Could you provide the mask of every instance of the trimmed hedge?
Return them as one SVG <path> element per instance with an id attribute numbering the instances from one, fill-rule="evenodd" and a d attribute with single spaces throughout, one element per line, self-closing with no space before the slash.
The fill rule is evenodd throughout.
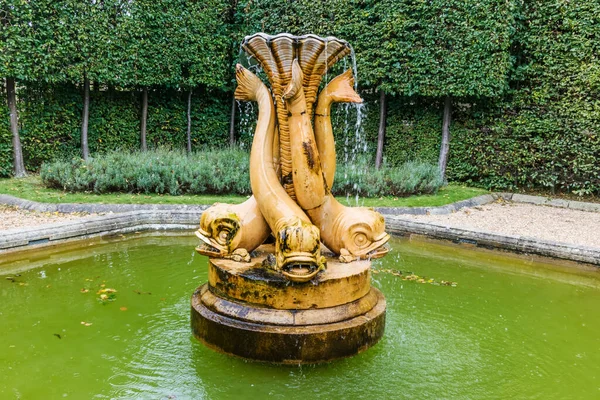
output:
<path id="1" fill-rule="evenodd" d="M 66 161 L 56 161 L 43 164 L 41 170 L 42 181 L 48 187 L 73 192 L 109 193 L 114 192 L 143 193 L 147 194 L 152 193 L 176 195 L 189 194 L 233 194 L 246 195 L 251 194 L 249 172 L 249 154 L 242 150 L 229 148 L 221 150 L 208 150 L 187 155 L 183 152 L 160 149 L 151 151 L 130 153 L 121 151 L 112 152 L 95 157 L 87 162 L 79 158 Z M 436 165 L 431 164 L 412 162 L 396 168 L 385 167 L 376 172 L 367 158 L 359 158 L 356 163 L 338 166 L 333 192 L 337 195 L 385 196 L 383 195 L 404 196 L 419 193 L 435 193 L 442 184 Z"/>
<path id="2" fill-rule="evenodd" d="M 354 164 L 338 165 L 332 192 L 336 195 L 374 197 L 389 196 L 404 197 L 416 194 L 428 194 L 435 193 L 443 184 L 437 165 L 418 161 L 409 161 L 397 167 L 384 166 L 378 170 L 373 167 L 373 163 L 367 158 L 361 157 Z"/>
<path id="3" fill-rule="evenodd" d="M 37 171 L 42 163 L 56 159 L 69 158 L 80 154 L 80 140 L 82 105 L 82 94 L 76 85 L 29 85 L 19 89 L 19 105 L 20 131 L 26 168 L 30 171 Z M 91 90 L 89 130 L 89 145 L 92 155 L 118 149 L 133 151 L 139 149 L 141 94 L 135 91 L 123 91 L 102 87 L 100 91 Z M 147 130 L 147 141 L 150 148 L 165 146 L 176 148 L 185 148 L 187 116 L 187 93 L 175 90 L 157 90 L 149 90 L 149 100 Z M 202 147 L 209 145 L 216 148 L 227 146 L 231 100 L 230 94 L 217 91 L 203 93 L 193 92 L 192 103 L 192 147 Z M 12 148 L 7 105 L 5 101 L 0 108 L 3 117 L 0 121 L 0 176 L 10 176 L 12 169 Z"/>
<path id="4" fill-rule="evenodd" d="M 512 64 L 508 73 L 508 88 L 503 95 L 493 98 L 454 98 L 447 179 L 498 190 L 515 190 L 521 188 L 539 188 L 583 194 L 600 194 L 600 61 L 600 4 L 596 2 L 551 1 L 545 0 L 494 2 L 485 0 L 480 4 L 496 5 L 511 14 L 506 26 L 491 27 L 502 34 L 497 45 L 509 52 Z M 368 144 L 367 154 L 374 151 L 378 124 L 377 79 L 389 75 L 389 65 L 396 52 L 381 45 L 380 38 L 360 29 L 366 21 L 381 24 L 396 16 L 399 24 L 389 24 L 383 32 L 413 35 L 412 31 L 402 32 L 403 24 L 411 20 L 403 17 L 419 15 L 399 8 L 389 8 L 390 14 L 373 13 L 373 7 L 388 4 L 387 0 L 374 2 L 277 2 L 269 0 L 258 5 L 248 1 L 238 2 L 233 18 L 233 33 L 238 39 L 257 30 L 275 30 L 282 25 L 301 34 L 313 29 L 326 34 L 338 34 L 356 46 L 359 69 L 359 84 L 370 82 L 360 93 L 366 99 L 368 112 L 364 122 L 364 140 L 356 140 L 352 126 L 346 130 L 343 108 L 336 105 L 334 127 L 339 155 L 354 148 L 364 152 L 364 142 Z M 26 165 L 29 170 L 37 170 L 43 161 L 78 154 L 81 114 L 81 96 L 77 87 L 27 84 L 19 89 L 20 124 Z M 409 161 L 437 162 L 442 116 L 441 99 L 413 95 L 409 97 L 389 97 L 387 131 L 384 153 L 389 166 L 400 166 Z M 92 91 L 90 130 L 90 145 L 93 155 L 119 148 L 131 150 L 138 148 L 139 122 L 139 92 L 109 91 L 103 86 L 99 92 Z M 185 92 L 163 89 L 150 91 L 148 138 L 151 146 L 167 145 L 176 148 L 183 147 L 185 132 Z M 195 143 L 219 147 L 226 146 L 231 93 L 216 92 L 194 95 L 192 136 Z M 10 176 L 12 168 L 11 138 L 6 103 L 2 100 L 0 107 L 0 176 Z M 248 147 L 255 118 L 250 116 L 237 125 L 237 135 Z M 299 7 L 316 14 L 319 18 L 301 18 L 293 12 Z M 367 49 L 386 52 L 391 59 L 372 58 Z M 504 19 L 490 13 L 489 18 L 504 25 Z M 510 49 L 505 48 L 506 32 L 510 33 Z M 354 17 L 343 24 L 346 13 Z M 236 44 L 232 57 L 236 58 L 239 50 Z M 397 43 L 396 36 L 390 35 L 390 43 Z M 486 43 L 492 36 L 485 36 L 480 43 Z M 451 73 L 439 78 L 454 79 Z M 417 8 L 425 6 L 405 2 Z"/>

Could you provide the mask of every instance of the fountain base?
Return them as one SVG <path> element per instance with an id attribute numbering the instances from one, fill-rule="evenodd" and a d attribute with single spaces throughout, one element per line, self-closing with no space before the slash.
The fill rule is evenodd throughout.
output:
<path id="1" fill-rule="evenodd" d="M 288 281 L 278 273 L 266 269 L 261 265 L 268 253 L 273 250 L 272 246 L 262 246 L 256 253 L 252 263 L 242 263 L 221 259 L 209 259 L 209 282 L 196 290 L 192 297 L 192 313 L 191 324 L 194 335 L 209 347 L 224 353 L 255 360 L 287 364 L 318 363 L 354 355 L 372 346 L 384 335 L 386 301 L 380 291 L 370 287 L 370 261 L 342 263 L 333 258 L 328 258 L 327 270 L 323 271 L 312 282 L 298 283 Z"/>

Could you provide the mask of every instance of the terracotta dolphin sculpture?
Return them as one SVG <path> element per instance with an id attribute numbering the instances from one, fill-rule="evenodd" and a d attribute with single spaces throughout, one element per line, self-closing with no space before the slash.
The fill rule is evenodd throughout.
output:
<path id="1" fill-rule="evenodd" d="M 211 257 L 228 258 L 237 261 L 250 262 L 250 253 L 264 242 L 270 233 L 270 229 L 261 212 L 254 196 L 242 203 L 235 205 L 216 203 L 201 214 L 200 227 L 195 233 L 202 242 L 196 249 L 198 253 Z"/>
<path id="2" fill-rule="evenodd" d="M 275 122 L 275 110 L 271 94 L 262 81 L 255 75 L 238 64 L 236 68 L 236 77 L 238 85 L 234 94 L 237 100 L 254 101 L 258 102 L 258 118 L 250 156 L 250 178 L 252 190 L 260 207 L 261 212 L 276 237 L 275 263 L 272 267 L 280 271 L 291 280 L 301 282 L 311 280 L 325 265 L 325 258 L 321 256 L 319 229 L 313 225 L 307 215 L 286 192 L 280 182 L 276 168 L 273 163 L 277 156 L 274 152 L 276 127 Z"/>
<path id="3" fill-rule="evenodd" d="M 302 86 L 302 72 L 296 60 L 292 65 L 292 80 L 284 92 L 283 96 L 288 106 L 290 125 L 290 138 L 292 145 L 292 156 L 293 178 L 298 177 L 298 183 L 294 182 L 298 202 L 308 215 L 313 223 L 320 228 L 321 238 L 329 249 L 340 256 L 340 261 L 349 262 L 357 258 L 380 257 L 388 252 L 386 244 L 390 236 L 385 231 L 385 221 L 380 214 L 371 209 L 345 207 L 334 198 L 329 189 L 335 173 L 335 143 L 331 126 L 330 113 L 331 103 L 335 101 L 352 102 L 362 101 L 352 88 L 354 82 L 351 73 L 347 72 L 334 79 L 320 94 L 315 115 L 315 130 L 314 134 L 310 122 L 310 117 L 307 113 Z"/>

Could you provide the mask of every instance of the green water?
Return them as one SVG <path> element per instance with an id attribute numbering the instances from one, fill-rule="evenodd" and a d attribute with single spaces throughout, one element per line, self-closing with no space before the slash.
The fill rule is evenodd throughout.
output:
<path id="1" fill-rule="evenodd" d="M 207 278 L 207 259 L 193 253 L 195 238 L 147 237 L 91 246 L 58 254 L 50 252 L 0 265 L 0 399 L 108 398 L 179 399 L 239 399 L 250 398 L 322 399 L 462 398 L 485 399 L 600 399 L 600 273 L 540 264 L 500 254 L 435 243 L 394 239 L 391 254 L 373 264 L 376 269 L 392 268 L 433 278 L 458 282 L 456 288 L 408 281 L 384 272 L 374 275 L 374 285 L 384 291 L 388 304 L 385 338 L 369 351 L 352 358 L 317 366 L 283 367 L 247 362 L 210 351 L 191 336 L 189 325 L 189 296 Z M 102 305 L 96 293 L 101 287 L 117 289 L 115 300 Z"/>

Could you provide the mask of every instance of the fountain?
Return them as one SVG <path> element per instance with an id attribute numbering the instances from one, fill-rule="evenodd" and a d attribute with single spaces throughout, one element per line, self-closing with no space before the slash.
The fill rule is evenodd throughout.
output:
<path id="1" fill-rule="evenodd" d="M 354 75 L 351 69 L 334 78 L 318 93 L 322 78 L 335 63 L 352 52 L 348 43 L 333 37 L 322 38 L 314 35 L 294 36 L 285 33 L 273 36 L 259 33 L 243 39 L 242 49 L 263 68 L 269 81 L 271 90 L 254 74 L 240 65 L 236 66 L 236 99 L 258 103 L 258 118 L 250 155 L 250 177 L 253 196 L 240 205 L 216 204 L 203 213 L 197 235 L 202 242 L 195 250 L 210 257 L 208 282 L 197 289 L 192 297 L 192 328 L 195 336 L 208 346 L 225 353 L 256 360 L 290 364 L 322 362 L 353 355 L 375 344 L 383 336 L 386 304 L 382 293 L 371 287 L 370 259 L 384 256 L 388 251 L 384 218 L 370 208 L 344 207 L 331 194 L 336 165 L 335 143 L 330 116 L 332 102 L 362 103 L 354 88 Z"/>

